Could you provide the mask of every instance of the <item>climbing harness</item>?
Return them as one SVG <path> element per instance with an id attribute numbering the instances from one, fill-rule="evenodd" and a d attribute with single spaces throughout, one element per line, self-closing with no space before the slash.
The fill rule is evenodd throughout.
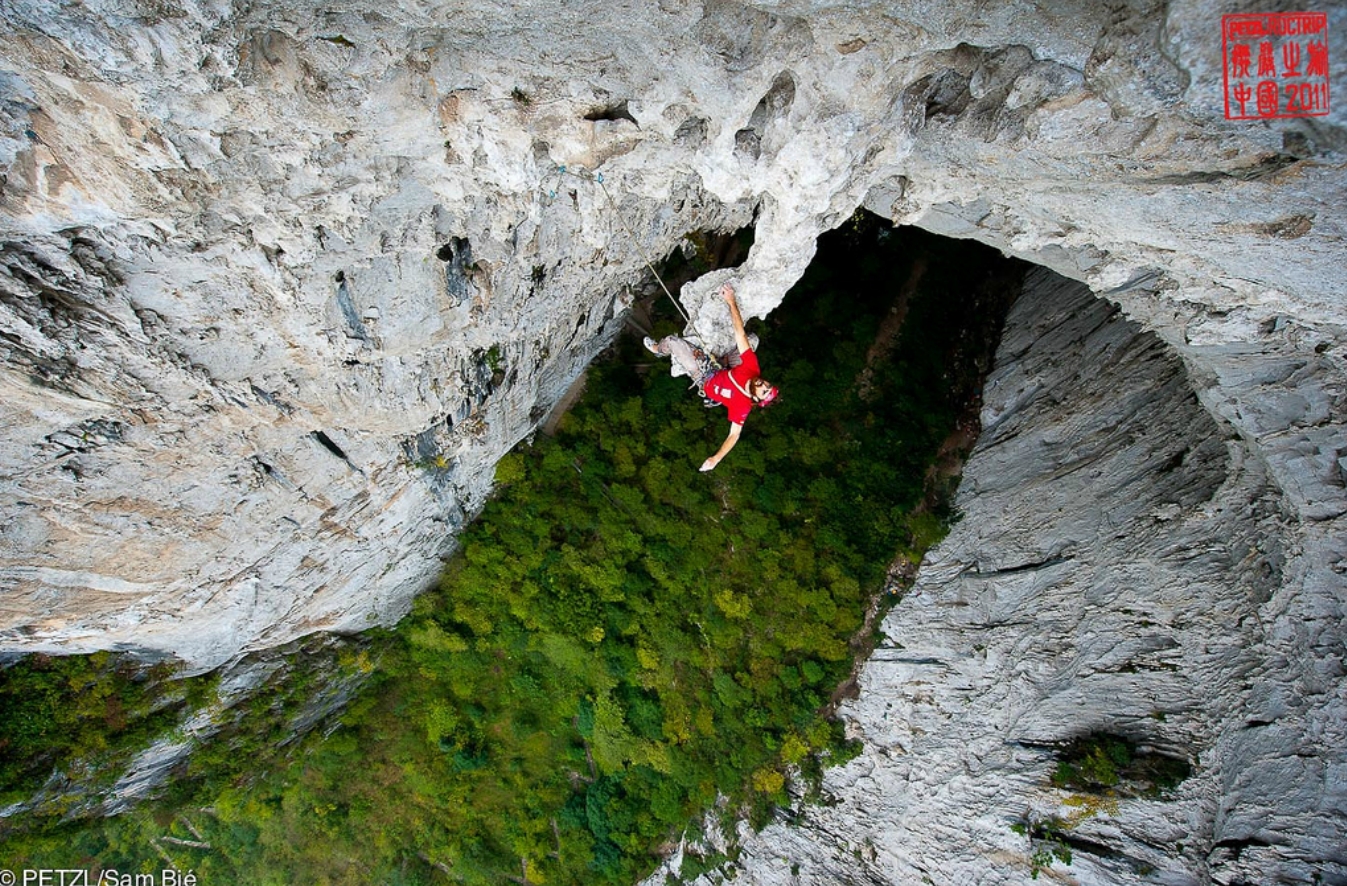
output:
<path id="1" fill-rule="evenodd" d="M 666 285 L 651 261 L 622 217 L 612 196 L 605 184 L 604 177 L 601 172 L 590 173 L 583 169 L 573 170 L 563 164 L 556 167 L 556 173 L 560 176 L 569 176 L 585 181 L 597 183 L 605 196 L 614 216 L 665 294 L 674 305 L 691 330 L 690 336 L 702 344 L 701 351 L 706 352 L 705 343 L 695 323 Z M 548 191 L 549 200 L 556 200 L 556 187 Z"/>
<path id="2" fill-rule="evenodd" d="M 697 360 L 699 373 L 692 386 L 701 398 L 705 408 L 714 408 L 723 405 L 705 393 L 705 386 L 712 376 L 724 368 L 721 361 L 703 349 L 694 349 L 694 356 Z"/>

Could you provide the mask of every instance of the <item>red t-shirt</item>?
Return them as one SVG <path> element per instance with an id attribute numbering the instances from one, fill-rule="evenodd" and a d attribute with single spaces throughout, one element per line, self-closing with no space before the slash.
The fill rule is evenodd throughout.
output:
<path id="1" fill-rule="evenodd" d="M 742 425 L 755 404 L 751 397 L 740 391 L 739 386 L 747 390 L 749 380 L 759 375 L 759 363 L 754 351 L 748 350 L 740 355 L 741 363 L 731 369 L 718 371 L 708 378 L 703 389 L 706 396 L 727 406 L 730 423 Z M 739 387 L 735 387 L 734 381 L 738 382 Z"/>

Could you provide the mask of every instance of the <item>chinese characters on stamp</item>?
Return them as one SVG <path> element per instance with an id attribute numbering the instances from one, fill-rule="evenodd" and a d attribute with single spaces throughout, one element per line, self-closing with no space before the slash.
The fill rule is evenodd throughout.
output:
<path id="1" fill-rule="evenodd" d="M 1329 114 L 1328 22 L 1326 13 L 1275 13 L 1228 14 L 1222 17 L 1225 106 L 1225 116 L 1229 119 L 1267 119 L 1321 116 Z"/>

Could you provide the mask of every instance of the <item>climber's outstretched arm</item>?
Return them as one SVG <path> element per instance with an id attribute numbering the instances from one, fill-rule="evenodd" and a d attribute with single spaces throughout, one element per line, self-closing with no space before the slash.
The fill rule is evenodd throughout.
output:
<path id="1" fill-rule="evenodd" d="M 733 287 L 726 283 L 721 290 L 721 294 L 728 306 L 734 328 L 737 346 L 741 354 L 751 349 Z"/>
<path id="2" fill-rule="evenodd" d="M 704 461 L 700 468 L 700 472 L 708 472 L 715 468 L 718 464 L 738 442 L 743 428 L 742 424 L 731 423 L 729 434 L 716 453 Z"/>

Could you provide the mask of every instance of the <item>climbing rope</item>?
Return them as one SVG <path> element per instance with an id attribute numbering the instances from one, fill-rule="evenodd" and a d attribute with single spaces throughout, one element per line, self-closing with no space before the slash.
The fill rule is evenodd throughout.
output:
<path id="1" fill-rule="evenodd" d="M 702 346 L 702 351 L 709 351 L 695 323 L 664 282 L 648 256 L 642 248 L 634 234 L 626 224 L 611 194 L 607 188 L 602 173 L 590 173 L 582 169 L 575 171 L 563 164 L 556 167 L 557 174 L 561 176 L 569 176 L 585 181 L 597 183 L 605 196 L 614 216 L 647 267 L 655 278 L 661 288 L 685 320 L 692 331 L 690 337 L 696 339 Z M 554 200 L 556 196 L 556 188 L 549 190 L 549 198 Z"/>

